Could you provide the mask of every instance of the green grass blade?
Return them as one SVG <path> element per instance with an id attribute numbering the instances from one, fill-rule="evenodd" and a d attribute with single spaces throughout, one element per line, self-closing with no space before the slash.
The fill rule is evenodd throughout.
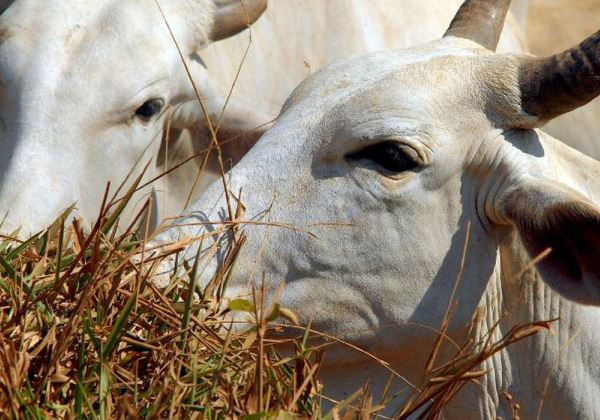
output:
<path id="1" fill-rule="evenodd" d="M 87 318 L 83 320 L 83 326 L 85 331 L 90 338 L 90 340 L 95 349 L 99 356 L 100 354 L 101 356 L 101 346 L 100 342 L 95 335 L 91 327 L 90 322 L 88 318 Z"/>
<path id="2" fill-rule="evenodd" d="M 151 162 L 150 160 L 144 167 L 140 175 L 136 179 L 128 190 L 124 197 L 122 198 L 114 212 L 113 211 L 108 219 L 107 219 L 102 227 L 102 231 L 105 235 L 109 233 L 111 229 L 115 224 L 118 220 L 133 196 L 141 182 Z"/>
<path id="3" fill-rule="evenodd" d="M 58 244 L 56 261 L 55 280 L 55 284 L 58 284 L 60 279 L 60 267 L 62 256 L 64 236 L 64 224 L 63 222 L 60 226 L 59 240 Z"/>
<path id="4" fill-rule="evenodd" d="M 54 240 L 54 239 L 59 232 L 64 226 L 66 220 L 76 207 L 76 202 L 63 211 L 47 230 L 48 234 L 48 240 L 50 241 Z"/>
<path id="5" fill-rule="evenodd" d="M 103 362 L 100 363 L 100 374 L 99 393 L 100 419 L 107 419 L 108 414 L 107 411 L 108 399 L 110 391 L 110 385 L 108 375 L 105 367 Z"/>
<path id="6" fill-rule="evenodd" d="M 81 342 L 79 356 L 77 378 L 75 402 L 75 414 L 78 419 L 83 418 L 83 398 L 84 388 L 83 388 L 85 361 L 85 349 L 86 345 L 85 338 L 85 333 L 82 333 L 81 338 Z"/>
<path id="7" fill-rule="evenodd" d="M 185 344 L 187 337 L 187 329 L 188 329 L 191 317 L 192 306 L 194 295 L 195 290 L 196 290 L 198 267 L 200 259 L 200 255 L 202 251 L 203 241 L 203 237 L 199 244 L 192 270 L 190 276 L 189 288 L 187 298 L 186 296 L 184 311 L 182 321 L 182 328 L 186 331 L 183 335 L 182 340 L 182 349 Z"/>
<path id="8" fill-rule="evenodd" d="M 105 361 L 109 358 L 117 344 L 120 336 L 124 330 L 126 323 L 127 319 L 134 307 L 137 297 L 137 293 L 134 292 L 129 298 L 126 303 L 116 320 L 115 324 L 112 329 L 104 346 L 102 353 L 102 360 Z"/>
<path id="9" fill-rule="evenodd" d="M 0 256 L 0 265 L 3 270 L 11 279 L 16 280 L 16 274 L 14 270 L 8 261 L 2 256 Z"/>
<path id="10" fill-rule="evenodd" d="M 33 242 L 37 241 L 40 235 L 39 233 L 38 233 L 18 246 L 12 250 L 5 256 L 8 261 L 12 261 L 15 257 L 19 255 L 25 250 L 31 246 Z"/>
<path id="11" fill-rule="evenodd" d="M 0 243 L 0 252 L 3 252 L 7 250 L 13 241 L 9 239 L 6 240 Z M 21 228 L 17 228 L 16 230 L 6 235 L 9 238 L 17 238 Z"/>

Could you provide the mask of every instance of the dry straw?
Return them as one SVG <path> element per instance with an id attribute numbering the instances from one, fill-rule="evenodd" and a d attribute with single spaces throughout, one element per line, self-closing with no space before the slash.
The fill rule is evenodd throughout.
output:
<path id="1" fill-rule="evenodd" d="M 373 415 L 382 410 L 388 400 L 375 405 L 366 388 L 359 390 L 345 402 L 332 402 L 321 394 L 322 388 L 317 378 L 322 355 L 329 343 L 340 343 L 378 361 L 394 375 L 401 376 L 382 361 L 357 347 L 307 327 L 294 326 L 297 322 L 293 313 L 272 302 L 265 302 L 263 289 L 255 290 L 252 298 L 225 303 L 222 298 L 226 282 L 235 265 L 235 258 L 244 241 L 242 232 L 207 288 L 198 291 L 193 280 L 205 259 L 199 256 L 194 265 L 172 277 L 171 286 L 163 292 L 147 281 L 152 269 L 162 258 L 178 254 L 190 240 L 163 247 L 160 253 L 147 252 L 131 227 L 120 233 L 118 219 L 141 181 L 141 175 L 122 198 L 104 203 L 97 221 L 86 234 L 77 220 L 65 224 L 70 208 L 49 228 L 26 241 L 5 236 L 0 243 L 0 415 L 14 418 L 71 417 L 103 418 L 126 417 L 214 418 L 253 416 L 351 417 Z M 435 418 L 452 397 L 467 383 L 475 381 L 487 373 L 480 368 L 483 361 L 515 342 L 549 328 L 548 321 L 513 328 L 503 339 L 493 343 L 490 335 L 480 342 L 465 342 L 450 360 L 437 362 L 440 344 L 436 344 L 422 382 L 406 401 L 398 415 L 405 417 L 418 411 L 426 418 Z M 245 312 L 250 320 L 246 331 L 233 333 L 231 312 Z M 271 332 L 298 332 L 284 339 L 273 339 Z M 449 310 L 439 333 L 441 343 L 451 315 Z M 135 219 L 139 222 L 152 205 L 149 200 Z M 284 345 L 293 349 L 284 356 L 277 351 Z M 322 412 L 323 402 L 336 407 Z M 221 233 L 229 234 L 230 226 Z"/>
<path id="2" fill-rule="evenodd" d="M 323 353 L 331 343 L 341 344 L 376 361 L 389 370 L 392 377 L 402 378 L 386 362 L 351 344 L 305 326 L 299 326 L 293 313 L 274 302 L 265 302 L 263 289 L 257 289 L 249 300 L 224 301 L 223 296 L 245 236 L 237 227 L 243 223 L 243 210 L 232 208 L 224 175 L 224 166 L 217 137 L 220 121 L 214 130 L 197 89 L 197 98 L 206 115 L 211 136 L 211 146 L 168 170 L 163 176 L 205 152 L 217 151 L 231 221 L 223 224 L 220 234 L 234 236 L 223 263 L 208 286 L 201 290 L 194 281 L 207 260 L 199 254 L 192 266 L 172 275 L 170 287 L 159 291 L 148 279 L 160 259 L 179 254 L 194 238 L 148 252 L 136 232 L 147 230 L 144 222 L 154 203 L 148 200 L 131 225 L 119 228 L 119 219 L 135 192 L 149 184 L 142 182 L 144 170 L 124 194 L 125 181 L 109 199 L 109 184 L 96 223 L 85 230 L 76 219 L 68 223 L 71 207 L 48 228 L 24 242 L 16 238 L 18 231 L 0 239 L 0 417 L 19 418 L 223 418 L 365 418 L 379 414 L 392 397 L 375 404 L 366 385 L 344 401 L 333 401 L 323 394 L 318 375 Z M 467 383 L 474 382 L 487 373 L 480 368 L 483 361 L 517 341 L 549 328 L 549 322 L 539 322 L 513 328 L 503 339 L 493 343 L 491 334 L 480 342 L 465 342 L 448 361 L 437 362 L 451 314 L 448 310 L 421 384 L 413 389 L 398 414 L 401 419 L 418 412 L 424 418 L 436 418 L 455 394 Z M 244 312 L 249 320 L 244 332 L 233 332 L 231 313 Z M 284 347 L 288 349 L 284 356 L 279 351 Z"/>

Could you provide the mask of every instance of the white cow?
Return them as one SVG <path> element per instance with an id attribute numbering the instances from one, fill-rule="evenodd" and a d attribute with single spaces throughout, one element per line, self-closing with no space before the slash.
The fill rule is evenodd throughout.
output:
<path id="1" fill-rule="evenodd" d="M 66 206 L 76 201 L 80 215 L 89 221 L 95 220 L 107 181 L 112 181 L 112 193 L 137 161 L 136 173 L 160 151 L 157 165 L 153 160 L 146 180 L 210 144 L 204 133 L 204 117 L 194 100 L 195 94 L 155 0 L 16 0 L 0 2 L 0 129 L 3 152 L 0 158 L 0 220 L 7 214 L 1 229 L 4 234 L 22 224 L 22 236 L 48 225 Z M 223 139 L 271 121 L 294 86 L 310 72 L 335 58 L 397 46 L 405 46 L 438 37 L 459 0 L 329 0 L 325 1 L 277 0 L 256 27 L 249 55 L 220 128 Z M 204 48 L 212 40 L 224 38 L 246 26 L 247 20 L 238 0 L 159 0 L 214 123 L 220 113 L 249 41 L 245 35 Z M 161 208 L 168 216 L 182 211 L 199 167 L 192 163 L 162 182 L 155 183 Z M 168 115 L 176 109 L 172 127 L 177 130 L 193 126 L 196 143 L 191 146 L 173 133 L 161 144 L 161 131 Z M 506 50 L 521 50 L 517 26 L 511 21 L 504 42 Z M 243 0 L 251 22 L 263 11 L 266 1 Z M 256 137 L 251 135 L 244 144 L 229 143 L 224 153 L 229 156 L 240 155 Z M 219 173 L 219 166 L 209 161 L 209 170 Z M 134 201 L 140 201 L 149 190 L 145 189 Z M 200 180 L 199 190 L 208 182 Z M 161 190 L 167 190 L 164 201 Z"/>
<path id="2" fill-rule="evenodd" d="M 289 94 L 306 76 L 333 61 L 354 54 L 360 54 L 392 48 L 407 47 L 436 39 L 445 31 L 448 21 L 460 4 L 461 0 L 280 0 L 271 2 L 264 15 L 252 28 L 252 42 L 249 46 L 247 37 L 234 37 L 209 47 L 200 54 L 206 63 L 210 89 L 221 104 L 235 80 L 236 82 L 232 97 L 237 104 L 243 104 L 254 111 L 251 118 L 247 115 L 244 126 L 250 128 L 275 119 Z M 165 179 L 159 190 L 167 192 L 162 201 L 167 215 L 180 214 L 189 193 L 190 180 L 195 179 L 204 156 L 200 156 L 196 161 L 181 168 Z M 501 52 L 524 52 L 526 43 L 522 32 L 529 0 L 517 0 L 513 6 L 499 45 Z M 189 157 L 196 150 L 204 150 L 210 142 L 210 137 L 204 128 L 194 129 L 193 140 L 171 135 L 177 142 L 171 146 L 171 167 Z M 196 192 L 202 191 L 218 177 L 219 166 L 214 153 L 208 164 L 209 170 L 205 172 L 197 185 Z M 224 151 L 236 163 L 242 155 L 234 149 Z M 239 76 L 240 65 L 248 48 L 247 56 Z M 236 133 L 225 133 L 222 138 L 227 139 Z M 246 152 L 248 143 L 241 146 L 241 152 Z M 249 142 L 255 141 L 256 136 L 251 136 Z"/>
<path id="3" fill-rule="evenodd" d="M 76 201 L 81 216 L 92 222 L 96 219 L 107 181 L 113 181 L 111 196 L 131 169 L 138 173 L 141 167 L 156 154 L 165 117 L 177 106 L 193 100 L 196 96 L 172 37 L 179 43 L 182 53 L 201 90 L 206 72 L 196 53 L 211 42 L 236 34 L 259 17 L 266 7 L 266 0 L 247 0 L 245 9 L 238 0 L 183 0 L 161 1 L 163 15 L 154 0 L 16 0 L 0 3 L 0 141 L 3 148 L 0 157 L 0 211 L 3 217 L 2 232 L 6 233 L 18 226 L 23 226 L 23 236 L 45 227 L 66 207 Z M 147 178 L 158 173 L 153 167 Z M 164 21 L 170 22 L 172 35 Z"/>
<path id="4" fill-rule="evenodd" d="M 560 317 L 553 334 L 541 334 L 499 352 L 481 367 L 491 372 L 478 384 L 467 385 L 444 411 L 447 418 L 511 418 L 511 406 L 502 393 L 509 392 L 520 405 L 521 418 L 600 418 L 600 341 L 597 331 L 600 319 L 600 306 L 600 164 L 537 129 L 549 120 L 585 104 L 600 93 L 600 32 L 570 51 L 545 59 L 522 55 L 493 53 L 509 0 L 467 0 L 444 38 L 412 49 L 387 51 L 341 60 L 307 78 L 289 98 L 277 122 L 227 175 L 233 208 L 241 190 L 249 224 L 242 228 L 247 238 L 229 281 L 229 296 L 244 295 L 264 277 L 270 297 L 285 282 L 279 302 L 294 311 L 302 322 L 312 321 L 313 328 L 358 345 L 386 360 L 410 381 L 417 384 L 459 274 L 465 239 L 470 231 L 464 271 L 454 297 L 457 303 L 448 332 L 459 344 L 467 339 L 469 322 L 476 336 L 481 338 L 493 328 L 497 339 L 516 325 Z M 220 182 L 214 183 L 189 209 L 189 215 L 159 236 L 151 246 L 188 237 L 203 237 L 203 247 L 218 255 L 199 279 L 205 284 L 215 269 L 232 232 L 218 233 L 229 214 Z M 390 373 L 359 353 L 330 348 L 327 368 L 321 372 L 326 394 L 342 398 L 369 380 L 370 390 L 376 394 L 384 389 Z M 551 252 L 533 268 L 529 262 L 549 247 Z M 197 251 L 192 245 L 184 254 L 191 260 Z M 162 265 L 164 272 L 174 269 L 172 259 Z M 396 380 L 395 387 L 407 386 Z"/>

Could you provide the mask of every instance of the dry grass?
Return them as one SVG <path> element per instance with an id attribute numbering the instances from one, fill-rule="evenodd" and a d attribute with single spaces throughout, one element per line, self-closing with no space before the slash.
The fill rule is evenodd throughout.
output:
<path id="1" fill-rule="evenodd" d="M 251 301 L 239 300 L 223 303 L 224 291 L 238 251 L 244 242 L 233 221 L 223 229 L 237 238 L 224 263 L 206 289 L 200 291 L 195 282 L 199 259 L 181 275 L 173 275 L 171 285 L 165 290 L 159 290 L 148 281 L 153 266 L 160 262 L 159 257 L 145 254 L 143 243 L 136 234 L 144 214 L 152 204 L 148 202 L 131 226 L 119 228 L 119 218 L 136 189 L 142 189 L 140 176 L 122 199 L 107 203 L 108 190 L 97 221 L 91 230 L 83 230 L 77 220 L 66 224 L 70 208 L 48 229 L 23 242 L 9 235 L 0 239 L 0 417 L 33 419 L 50 417 L 73 418 L 297 418 L 368 418 L 382 411 L 385 406 L 374 406 L 367 387 L 360 389 L 345 401 L 333 402 L 321 394 L 322 387 L 317 378 L 323 354 L 328 344 L 341 341 L 304 326 L 292 328 L 301 333 L 294 339 L 273 339 L 268 333 L 296 323 L 294 314 L 276 303 L 266 304 L 261 290 L 256 290 Z M 479 368 L 484 361 L 505 347 L 548 328 L 548 321 L 515 327 L 501 341 L 493 342 L 490 335 L 481 342 L 465 342 L 450 360 L 437 363 L 438 353 L 451 316 L 448 310 L 421 384 L 406 400 L 397 414 L 401 419 L 418 413 L 423 418 L 437 418 L 445 406 L 465 384 L 476 381 L 487 373 Z M 238 220 L 228 196 L 223 159 L 217 135 L 223 114 L 214 127 L 177 43 L 173 38 L 208 124 L 211 140 L 208 150 L 216 150 L 231 221 Z M 231 312 L 245 312 L 252 321 L 245 332 L 232 332 Z M 179 253 L 186 246 L 184 242 L 163 247 L 160 258 Z M 201 151 L 148 182 L 153 182 L 207 151 Z M 348 343 L 342 343 L 386 366 L 385 362 Z M 205 154 L 198 176 L 204 171 L 209 154 Z M 283 344 L 293 350 L 283 355 L 278 352 Z M 326 400 L 333 407 L 326 411 L 322 408 Z"/>
<path id="2" fill-rule="evenodd" d="M 119 234 L 118 219 L 140 178 L 123 200 L 104 204 L 99 218 L 89 233 L 84 232 L 77 221 L 65 225 L 67 211 L 48 229 L 24 242 L 6 236 L 0 244 L 0 416 L 15 418 L 75 417 L 96 418 L 170 418 L 277 417 L 350 418 L 374 415 L 384 407 L 374 406 L 364 389 L 328 412 L 322 412 L 321 384 L 316 380 L 322 354 L 331 337 L 319 346 L 312 346 L 309 337 L 322 335 L 306 327 L 296 339 L 278 340 L 267 338 L 270 330 L 281 328 L 280 318 L 295 322 L 294 315 L 276 304 L 266 307 L 259 289 L 251 301 L 235 300 L 224 306 L 221 298 L 238 249 L 244 244 L 241 236 L 207 289 L 192 293 L 197 266 L 187 267 L 187 273 L 173 279 L 172 286 L 161 292 L 148 281 L 149 270 L 140 268 L 154 265 L 160 260 L 141 254 L 143 247 L 131 227 Z M 435 418 L 446 404 L 465 384 L 487 374 L 478 368 L 484 360 L 506 346 L 549 327 L 547 322 L 517 327 L 499 342 L 466 343 L 452 360 L 433 368 L 439 347 L 435 345 L 423 384 L 405 403 L 399 414 L 403 418 L 420 410 L 425 418 Z M 253 320 L 253 327 L 242 333 L 232 333 L 229 314 L 232 310 L 246 312 Z M 276 350 L 282 342 L 290 343 L 294 351 L 284 357 Z M 165 247 L 162 257 L 181 251 L 184 243 Z M 141 255 L 138 262 L 131 262 L 134 255 Z M 446 321 L 439 336 L 444 334 Z"/>
<path id="3" fill-rule="evenodd" d="M 39 418 L 48 416 L 101 418 L 124 417 L 231 417 L 254 413 L 291 413 L 309 417 L 319 411 L 313 397 L 317 388 L 313 356 L 320 350 L 307 347 L 305 339 L 295 340 L 296 355 L 283 360 L 272 347 L 273 342 L 264 338 L 268 323 L 281 316 L 294 317 L 276 305 L 252 328 L 242 334 L 232 334 L 226 313 L 233 310 L 257 312 L 252 302 L 234 301 L 224 308 L 219 299 L 223 291 L 219 284 L 226 279 L 228 270 L 223 270 L 211 289 L 193 301 L 188 277 L 194 278 L 197 266 L 166 291 L 158 291 L 148 280 L 148 271 L 140 268 L 154 263 L 150 260 L 131 263 L 132 257 L 144 249 L 130 228 L 125 234 L 117 234 L 118 216 L 127 200 L 115 205 L 105 204 L 100 217 L 89 234 L 84 233 L 77 221 L 65 227 L 66 212 L 50 229 L 24 242 L 5 237 L 0 246 L 0 415 L 16 418 Z M 182 246 L 173 246 L 171 252 L 178 252 Z"/>

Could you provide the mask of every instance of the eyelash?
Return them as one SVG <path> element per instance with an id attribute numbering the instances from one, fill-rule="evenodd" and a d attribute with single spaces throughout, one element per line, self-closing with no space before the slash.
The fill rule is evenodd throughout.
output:
<path id="1" fill-rule="evenodd" d="M 139 118 L 144 121 L 148 121 L 150 120 L 161 112 L 164 106 L 164 100 L 159 98 L 155 98 L 145 102 L 145 103 L 136 110 L 135 115 Z"/>
<path id="2" fill-rule="evenodd" d="M 358 151 L 347 155 L 347 159 L 354 161 L 369 161 L 375 164 L 386 172 L 396 174 L 416 169 L 419 165 L 415 160 L 404 151 L 396 142 L 388 141 L 378 143 L 368 146 Z"/>

